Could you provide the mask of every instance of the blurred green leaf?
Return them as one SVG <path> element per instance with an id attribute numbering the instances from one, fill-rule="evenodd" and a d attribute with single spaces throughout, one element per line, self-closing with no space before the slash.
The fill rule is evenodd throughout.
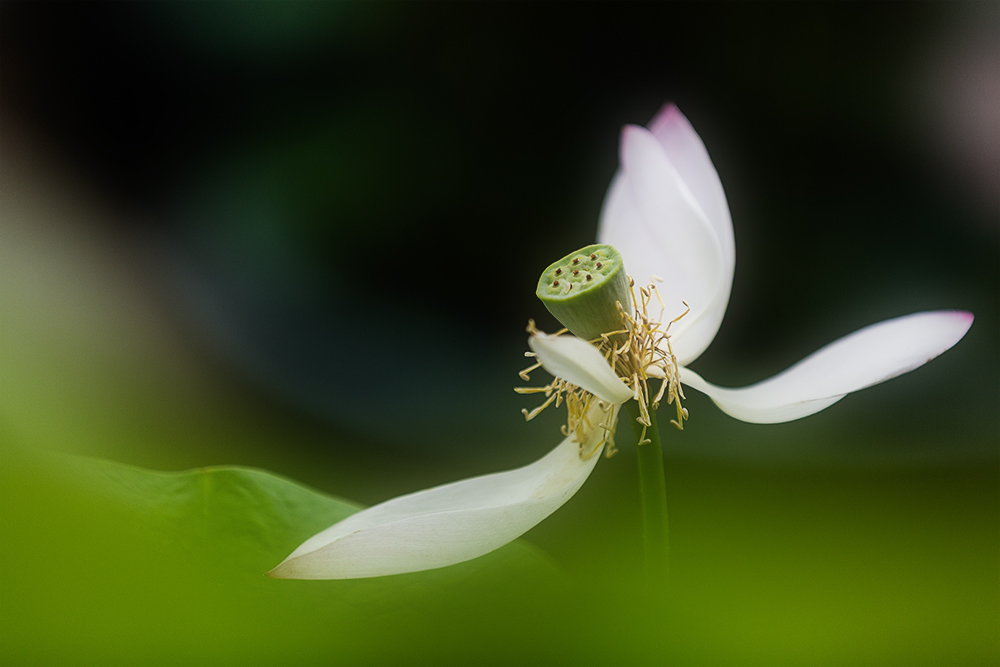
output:
<path id="1" fill-rule="evenodd" d="M 66 469 L 80 484 L 143 520 L 141 525 L 146 537 L 177 549 L 210 552 L 216 555 L 238 554 L 237 559 L 229 558 L 230 566 L 253 568 L 258 572 L 284 550 L 294 548 L 301 540 L 359 510 L 360 506 L 316 492 L 268 472 L 240 467 L 209 467 L 178 473 L 162 473 L 102 460 L 68 458 Z"/>
<path id="2" fill-rule="evenodd" d="M 390 619 L 399 633 L 422 633 L 427 621 L 445 610 L 455 611 L 465 600 L 504 597 L 496 582 L 519 582 L 514 588 L 562 585 L 547 559 L 526 544 L 515 543 L 475 561 L 436 571 L 367 580 L 315 582 L 276 580 L 263 576 L 305 538 L 359 509 L 356 505 L 316 492 L 267 472 L 242 468 L 208 468 L 179 473 L 160 473 L 100 460 L 60 457 L 43 463 L 7 451 L 0 467 L 0 505 L 3 509 L 0 563 L 5 573 L 0 610 L 0 652 L 18 664 L 41 663 L 217 664 L 306 662 L 318 652 L 334 651 L 349 662 L 379 660 L 405 650 L 405 643 L 372 644 Z"/>

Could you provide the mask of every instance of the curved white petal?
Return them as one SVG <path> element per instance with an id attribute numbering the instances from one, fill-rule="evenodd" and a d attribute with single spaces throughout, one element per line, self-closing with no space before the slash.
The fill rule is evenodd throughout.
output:
<path id="1" fill-rule="evenodd" d="M 710 343 L 717 331 L 727 304 L 732 277 L 720 241 L 712 224 L 657 138 L 644 128 L 628 126 L 623 130 L 621 144 L 621 170 L 614 179 L 602 209 L 598 241 L 616 246 L 623 255 L 627 270 L 642 285 L 654 274 L 665 280 L 658 287 L 667 307 L 666 319 L 683 310 L 682 300 L 690 304 L 691 312 L 672 327 L 672 347 L 681 364 L 693 361 Z"/>
<path id="2" fill-rule="evenodd" d="M 794 420 L 822 410 L 850 393 L 879 383 L 915 369 L 953 346 L 965 335 L 974 320 L 971 313 L 960 311 L 935 311 L 908 315 L 868 326 L 830 344 L 776 376 L 754 385 L 738 389 L 729 389 L 712 385 L 689 369 L 681 369 L 681 382 L 708 395 L 718 406 L 733 417 L 753 423 L 775 423 Z"/>
<path id="3" fill-rule="evenodd" d="M 648 125 L 649 129 L 662 145 L 668 157 L 690 190 L 715 231 L 723 253 L 724 266 L 731 281 L 735 263 L 735 244 L 730 212 L 722 184 L 702 140 L 686 118 L 674 104 L 668 102 Z"/>
<path id="4" fill-rule="evenodd" d="M 609 403 L 621 404 L 633 397 L 633 393 L 617 376 L 601 353 L 592 345 L 577 337 L 568 335 L 555 336 L 537 332 L 532 334 L 528 341 L 529 346 L 543 366 L 550 374 L 578 386 Z"/>
<path id="5" fill-rule="evenodd" d="M 578 490 L 595 466 L 602 448 L 603 431 L 599 426 L 589 429 L 582 446 L 572 435 L 539 461 L 519 469 L 467 479 L 396 498 L 357 513 L 310 538 L 268 574 L 273 577 L 303 579 L 343 579 L 381 576 L 439 568 L 472 559 L 490 552 L 514 540 L 555 511 Z M 603 414 L 595 411 L 595 418 L 600 421 Z M 590 453 L 585 460 L 580 452 Z"/>

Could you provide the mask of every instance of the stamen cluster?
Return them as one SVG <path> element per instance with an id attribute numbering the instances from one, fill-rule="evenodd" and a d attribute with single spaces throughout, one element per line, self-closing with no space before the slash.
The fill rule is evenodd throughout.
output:
<path id="1" fill-rule="evenodd" d="M 589 458 L 602 444 L 607 444 L 609 452 L 615 452 L 614 433 L 617 422 L 617 414 L 607 402 L 598 398 L 589 392 L 561 378 L 553 378 L 552 382 L 542 387 L 514 387 L 515 392 L 522 394 L 544 393 L 546 399 L 542 404 L 531 410 L 521 409 L 526 421 L 530 421 L 548 407 L 554 403 L 557 408 L 565 402 L 567 409 L 567 422 L 560 429 L 564 436 L 577 435 L 577 440 L 582 444 L 588 441 L 591 430 L 596 427 L 604 430 L 603 437 L 597 441 L 594 450 L 580 453 L 583 459 Z M 524 381 L 530 381 L 530 373 L 542 366 L 540 361 L 518 373 Z M 599 422 L 594 424 L 591 409 L 594 405 L 603 416 Z M 529 320 L 527 331 L 533 335 L 540 333 L 533 320 Z M 554 335 L 560 335 L 567 333 L 568 329 L 563 328 Z M 531 358 L 537 356 L 532 352 L 525 352 L 525 356 Z"/>
<path id="2" fill-rule="evenodd" d="M 608 332 L 589 342 L 598 348 L 622 382 L 633 391 L 633 397 L 639 404 L 640 416 L 638 420 L 643 426 L 639 444 L 650 442 L 645 437 L 646 428 L 651 426 L 649 408 L 656 410 L 664 398 L 676 407 L 676 418 L 670 422 L 680 430 L 689 412 L 680 403 L 684 397 L 680 382 L 677 362 L 670 346 L 669 327 L 689 312 L 689 307 L 681 315 L 663 324 L 662 319 L 665 306 L 654 283 L 639 289 L 637 298 L 634 279 L 629 276 L 630 303 L 628 308 L 620 302 L 616 303 L 622 326 L 619 330 Z M 595 426 L 590 420 L 591 407 L 596 403 L 606 417 L 597 426 L 605 430 L 605 435 L 598 445 L 607 443 L 606 455 L 610 457 L 617 451 L 613 438 L 618 412 L 589 392 L 560 378 L 556 378 L 544 387 L 516 387 L 515 391 L 522 394 L 545 393 L 546 400 L 531 411 L 521 409 L 528 422 L 553 403 L 558 407 L 564 402 L 567 406 L 567 422 L 562 428 L 563 435 L 577 433 L 581 442 L 586 441 L 585 433 Z M 649 307 L 654 294 L 661 309 L 656 317 L 649 316 Z M 530 381 L 529 373 L 543 365 L 539 362 L 520 372 L 520 378 Z M 660 385 L 654 396 L 649 386 L 649 379 L 660 380 Z M 533 335 L 539 332 L 533 321 L 529 321 L 527 331 Z M 554 335 L 566 334 L 569 329 L 563 329 Z M 535 357 L 534 353 L 526 351 L 525 356 Z"/>
<path id="3" fill-rule="evenodd" d="M 640 411 L 639 421 L 644 427 L 639 444 L 646 444 L 645 429 L 650 426 L 649 407 L 656 411 L 664 397 L 676 407 L 676 418 L 670 421 L 678 430 L 683 430 L 683 423 L 690 415 L 680 402 L 684 397 L 680 382 L 678 364 L 671 348 L 669 330 L 671 325 L 687 315 L 690 309 L 684 301 L 685 311 L 675 318 L 663 324 L 662 320 L 665 306 L 654 282 L 639 288 L 639 298 L 636 297 L 635 280 L 629 275 L 629 287 L 632 304 L 631 313 L 621 303 L 617 304 L 623 325 L 621 330 L 604 334 L 595 343 L 623 382 L 632 389 Z M 649 316 L 649 305 L 654 294 L 660 306 L 659 312 L 655 318 Z M 648 382 L 650 378 L 661 380 L 659 388 L 652 400 Z"/>

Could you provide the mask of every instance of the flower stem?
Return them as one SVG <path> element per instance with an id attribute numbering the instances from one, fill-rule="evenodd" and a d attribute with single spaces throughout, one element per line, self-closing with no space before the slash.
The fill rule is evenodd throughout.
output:
<path id="1" fill-rule="evenodd" d="M 669 568 L 669 537 L 665 479 L 662 451 L 655 413 L 651 408 L 649 414 L 651 424 L 645 431 L 646 444 L 637 445 L 637 453 L 642 509 L 644 540 L 644 555 L 647 577 L 651 583 L 666 585 Z M 642 435 L 643 425 L 637 421 L 640 415 L 639 405 L 634 401 L 630 401 L 626 404 L 636 442 L 639 443 Z"/>

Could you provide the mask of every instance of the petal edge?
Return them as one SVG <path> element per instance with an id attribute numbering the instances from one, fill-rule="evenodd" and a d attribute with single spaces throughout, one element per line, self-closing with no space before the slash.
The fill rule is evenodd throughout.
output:
<path id="1" fill-rule="evenodd" d="M 711 384 L 689 369 L 682 369 L 681 378 L 683 383 L 708 395 L 721 409 L 735 418 L 754 423 L 776 423 L 795 420 L 818 412 L 852 392 L 880 383 L 915 369 L 952 347 L 965 335 L 973 321 L 973 314 L 963 311 L 930 311 L 891 319 L 863 328 L 828 345 L 774 377 L 744 388 L 730 389 Z"/>

